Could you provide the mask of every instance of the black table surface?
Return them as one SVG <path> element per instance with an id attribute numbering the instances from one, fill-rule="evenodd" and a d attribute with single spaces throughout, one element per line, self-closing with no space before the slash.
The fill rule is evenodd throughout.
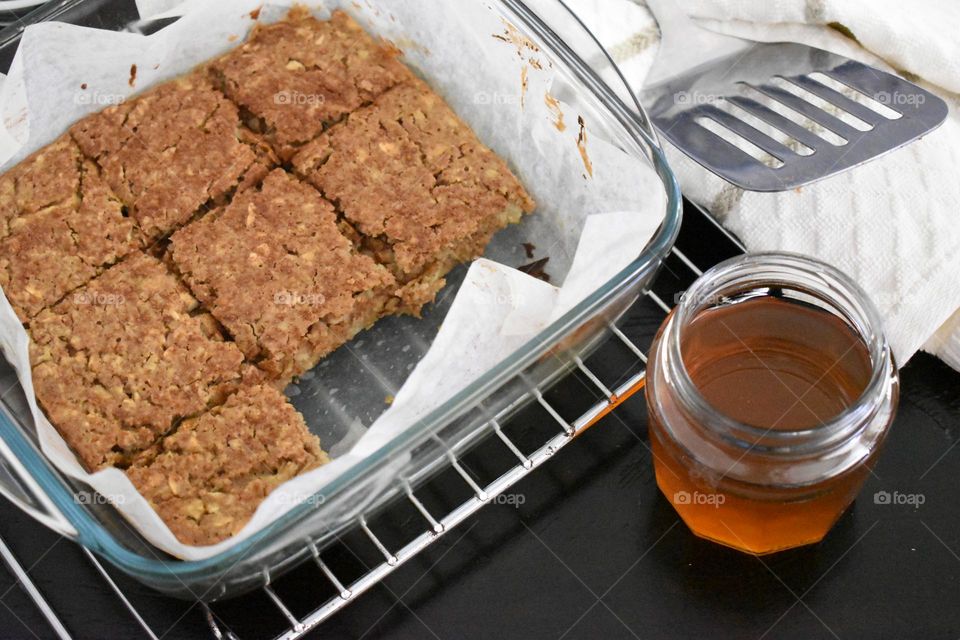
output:
<path id="1" fill-rule="evenodd" d="M 510 490 L 523 504 L 491 504 L 316 630 L 310 638 L 799 638 L 957 638 L 960 634 L 960 511 L 957 507 L 960 461 L 960 375 L 930 356 L 919 354 L 902 371 L 902 401 L 889 440 L 859 499 L 820 544 L 758 559 L 695 538 L 656 489 L 647 441 L 645 403 L 639 393 Z M 73 635 L 79 638 L 142 638 L 143 631 L 75 544 L 61 539 L 4 502 L 0 506 L 0 533 Z M 197 603 L 168 599 L 115 572 L 116 580 L 159 638 L 211 638 Z M 0 570 L 0 638 L 54 637 L 51 628 L 10 574 Z M 276 610 L 261 593 L 222 603 L 217 610 L 240 638 L 265 638 L 275 631 Z M 679 245 L 700 267 L 712 264 L 736 251 L 699 212 L 688 206 Z M 623 330 L 648 342 L 664 314 L 650 305 L 637 304 Z M 318 585 L 315 572 L 285 588 L 306 603 Z M 669 265 L 656 284 L 666 294 L 682 285 Z M 902 498 L 886 504 L 874 496 L 883 491 Z"/>

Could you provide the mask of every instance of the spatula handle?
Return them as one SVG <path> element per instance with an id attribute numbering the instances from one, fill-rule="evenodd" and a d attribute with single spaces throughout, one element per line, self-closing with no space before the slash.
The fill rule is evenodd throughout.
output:
<path id="1" fill-rule="evenodd" d="M 651 87 L 711 61 L 748 49 L 752 44 L 741 39 L 716 33 L 700 27 L 689 17 L 675 0 L 646 0 L 647 6 L 657 21 L 661 34 L 661 41 L 656 60 L 645 82 L 645 87 Z"/>

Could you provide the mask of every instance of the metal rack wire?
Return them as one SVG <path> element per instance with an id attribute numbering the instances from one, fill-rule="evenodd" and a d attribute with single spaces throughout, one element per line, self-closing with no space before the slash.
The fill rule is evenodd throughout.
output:
<path id="1" fill-rule="evenodd" d="M 447 469 L 453 471 L 469 492 L 469 498 L 442 513 L 431 510 L 410 483 L 405 481 L 399 498 L 422 517 L 422 531 L 397 549 L 392 549 L 378 534 L 365 513 L 356 520 L 354 531 L 361 532 L 382 558 L 378 563 L 367 567 L 361 576 L 349 580 L 338 575 L 323 558 L 323 551 L 311 544 L 308 560 L 333 590 L 333 595 L 318 604 L 306 615 L 298 616 L 276 590 L 271 576 L 264 574 L 262 592 L 286 622 L 286 628 L 275 636 L 276 640 L 294 640 L 302 637 L 348 605 L 447 534 L 546 462 L 571 441 L 644 386 L 646 357 L 642 349 L 614 324 L 610 324 L 611 339 L 636 360 L 637 370 L 615 384 L 607 384 L 578 356 L 570 364 L 596 390 L 599 400 L 576 418 L 568 419 L 550 402 L 540 388 L 531 389 L 532 400 L 554 420 L 556 430 L 537 448 L 527 455 L 495 418 L 490 421 L 491 433 L 497 437 L 492 438 L 516 463 L 491 481 L 483 483 L 474 476 L 463 462 L 462 454 L 438 439 L 446 454 Z M 146 637 L 156 640 L 158 636 L 96 557 L 84 549 L 86 556 L 143 630 Z M 63 625 L 27 576 L 17 575 L 61 639 L 70 637 Z M 237 636 L 221 622 L 209 605 L 200 602 L 212 637 L 218 640 L 239 640 Z M 671 254 L 677 259 L 674 263 L 688 272 L 680 280 L 694 279 L 703 272 L 676 247 Z M 644 296 L 666 315 L 672 307 L 655 291 L 646 291 Z"/>
<path id="2" fill-rule="evenodd" d="M 316 547 L 311 549 L 312 560 L 338 593 L 304 617 L 298 618 L 276 593 L 266 576 L 263 590 L 289 624 L 289 628 L 278 636 L 276 640 L 296 640 L 348 605 L 422 551 L 445 535 L 547 461 L 578 435 L 590 427 L 603 415 L 643 386 L 645 371 L 637 372 L 611 391 L 578 357 L 574 364 L 605 398 L 575 420 L 569 422 L 546 400 L 539 388 L 533 391 L 534 400 L 556 421 L 557 433 L 529 455 L 525 455 L 496 422 L 491 425 L 500 442 L 517 460 L 517 464 L 483 487 L 466 469 L 452 449 L 446 447 L 447 461 L 471 493 L 471 497 L 444 515 L 431 513 L 408 484 L 404 489 L 404 497 L 423 518 L 423 532 L 401 548 L 393 551 L 379 538 L 362 515 L 355 525 L 382 554 L 384 560 L 357 579 L 345 585 L 324 561 Z M 645 364 L 645 355 L 622 331 L 611 325 L 614 335 Z M 232 634 L 220 627 L 211 611 L 207 608 L 207 620 L 215 638 L 233 638 Z"/>

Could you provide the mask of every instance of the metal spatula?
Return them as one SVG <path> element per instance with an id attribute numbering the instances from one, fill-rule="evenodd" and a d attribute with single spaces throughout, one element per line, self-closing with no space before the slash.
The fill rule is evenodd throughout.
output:
<path id="1" fill-rule="evenodd" d="M 646 0 L 661 28 L 662 40 L 656 63 L 640 96 L 656 128 L 689 157 L 736 186 L 753 191 L 784 191 L 833 175 L 866 162 L 910 142 L 939 126 L 947 116 L 948 108 L 942 99 L 897 76 L 822 50 L 793 43 L 762 44 L 717 34 L 696 26 L 672 0 Z"/>

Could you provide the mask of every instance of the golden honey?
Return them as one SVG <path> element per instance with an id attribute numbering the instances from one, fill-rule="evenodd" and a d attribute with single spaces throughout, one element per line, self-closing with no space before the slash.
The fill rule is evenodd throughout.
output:
<path id="1" fill-rule="evenodd" d="M 664 323 L 651 349 L 646 391 L 650 413 L 650 437 L 658 486 L 690 529 L 697 535 L 747 552 L 763 554 L 820 541 L 857 495 L 871 468 L 894 415 L 898 394 L 897 373 L 890 350 L 882 336 L 878 315 L 864 293 L 843 274 L 815 261 L 790 254 L 755 254 L 721 264 L 699 279 Z"/>

